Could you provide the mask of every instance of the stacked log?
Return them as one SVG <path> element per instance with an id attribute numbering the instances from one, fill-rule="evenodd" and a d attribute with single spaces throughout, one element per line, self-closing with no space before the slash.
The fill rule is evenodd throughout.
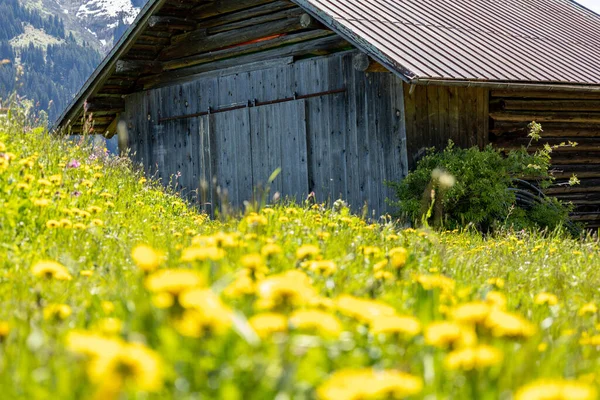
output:
<path id="1" fill-rule="evenodd" d="M 571 203 L 576 207 L 572 216 L 573 220 L 585 223 L 590 228 L 600 228 L 600 94 L 587 93 L 574 93 L 554 91 L 540 92 L 492 91 L 490 101 L 490 142 L 500 148 L 511 150 L 525 147 L 530 152 L 535 152 L 548 143 L 552 148 L 552 170 L 556 180 L 552 186 L 545 190 L 545 193 Z M 532 120 L 542 124 L 541 140 L 534 142 L 528 136 L 529 131 L 528 126 Z M 581 183 L 573 186 L 569 185 L 569 180 L 575 174 Z"/>

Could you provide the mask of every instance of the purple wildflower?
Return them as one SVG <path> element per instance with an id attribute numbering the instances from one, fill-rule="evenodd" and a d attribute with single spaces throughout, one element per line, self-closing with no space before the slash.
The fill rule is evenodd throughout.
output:
<path id="1" fill-rule="evenodd" d="M 72 159 L 67 165 L 68 168 L 79 168 L 81 164 L 80 163 L 78 160 L 74 159 Z"/>

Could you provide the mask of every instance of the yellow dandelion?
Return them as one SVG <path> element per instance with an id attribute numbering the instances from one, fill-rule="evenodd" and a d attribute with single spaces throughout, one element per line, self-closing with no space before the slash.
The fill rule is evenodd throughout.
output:
<path id="1" fill-rule="evenodd" d="M 153 248 L 146 245 L 137 245 L 132 249 L 131 256 L 136 266 L 143 271 L 150 272 L 156 270 L 160 265 L 162 261 L 162 254 L 153 249 Z"/>
<path id="2" fill-rule="evenodd" d="M 597 391 L 593 386 L 581 382 L 564 380 L 560 379 L 550 380 L 541 379 L 528 384 L 518 390 L 515 395 L 515 400 L 593 400 L 597 398 Z"/>
<path id="3" fill-rule="evenodd" d="M 347 295 L 342 295 L 336 301 L 336 307 L 341 313 L 354 318 L 362 322 L 369 323 L 382 316 L 390 316 L 395 315 L 395 309 L 387 304 L 379 301 L 359 298 Z"/>
<path id="4" fill-rule="evenodd" d="M 296 259 L 300 261 L 310 258 L 313 258 L 319 255 L 321 251 L 319 247 L 315 246 L 316 245 L 306 244 L 308 245 L 303 245 L 297 249 L 296 254 Z"/>
<path id="5" fill-rule="evenodd" d="M 265 338 L 275 333 L 279 333 L 286 332 L 288 327 L 287 319 L 284 315 L 276 313 L 262 313 L 253 316 L 249 320 L 250 325 L 258 335 L 260 338 Z"/>
<path id="6" fill-rule="evenodd" d="M 382 315 L 372 319 L 370 326 L 370 332 L 374 334 L 397 334 L 412 337 L 420 333 L 421 329 L 421 325 L 418 319 L 410 316 L 392 315 Z"/>
<path id="7" fill-rule="evenodd" d="M 502 292 L 496 291 L 491 291 L 486 294 L 485 302 L 490 305 L 491 308 L 495 308 L 497 309 L 504 310 L 506 307 L 507 301 L 506 297 Z"/>
<path id="8" fill-rule="evenodd" d="M 269 258 L 281 253 L 282 251 L 281 247 L 280 246 L 276 244 L 271 243 L 263 246 L 261 250 L 261 253 L 264 257 Z"/>
<path id="9" fill-rule="evenodd" d="M 46 227 L 49 229 L 54 229 L 60 227 L 60 222 L 55 220 L 48 220 L 46 223 Z"/>
<path id="10" fill-rule="evenodd" d="M 49 261 L 40 261 L 33 265 L 31 269 L 32 274 L 37 277 L 42 277 L 50 279 L 50 278 L 58 280 L 71 280 L 72 278 L 67 269 L 61 264 L 57 262 L 48 260 Z"/>
<path id="11" fill-rule="evenodd" d="M 334 372 L 317 390 L 317 397 L 321 400 L 343 400 L 366 399 L 392 398 L 397 399 L 419 394 L 423 388 L 423 380 L 417 377 L 403 372 L 392 370 L 377 371 L 373 369 L 365 369 L 345 369 Z"/>
<path id="12" fill-rule="evenodd" d="M 467 324 L 479 324 L 483 323 L 486 319 L 490 312 L 490 306 L 483 302 L 473 302 L 469 303 L 466 303 L 458 306 L 452 311 L 452 315 L 454 319 L 460 323 Z"/>
<path id="13" fill-rule="evenodd" d="M 469 347 L 453 351 L 446 356 L 444 363 L 447 369 L 454 370 L 460 370 L 467 371 L 475 369 L 481 369 L 491 367 L 500 364 L 503 359 L 503 354 L 499 349 L 486 345 L 480 345 L 475 347 Z"/>
<path id="14" fill-rule="evenodd" d="M 597 305 L 593 302 L 592 302 L 585 304 L 579 309 L 578 314 L 580 316 L 592 315 L 596 315 L 598 313 L 598 309 Z"/>
<path id="15" fill-rule="evenodd" d="M 470 346 L 476 342 L 477 338 L 472 330 L 464 327 L 455 322 L 443 321 L 439 321 L 437 322 L 433 322 L 426 327 L 424 334 L 425 338 L 425 342 L 429 345 L 441 348 L 445 348 L 460 345 Z"/>
<path id="16" fill-rule="evenodd" d="M 534 299 L 534 303 L 538 305 L 545 305 L 552 306 L 558 304 L 558 299 L 556 295 L 550 293 L 542 292 L 536 295 Z"/>
<path id="17" fill-rule="evenodd" d="M 51 304 L 46 306 L 43 311 L 43 315 L 45 320 L 64 320 L 72 314 L 72 310 L 70 306 L 65 304 Z"/>
<path id="18" fill-rule="evenodd" d="M 516 338 L 521 337 L 526 338 L 534 335 L 536 331 L 535 326 L 528 321 L 517 315 L 500 310 L 492 310 L 485 322 L 485 326 L 492 331 L 493 336 L 503 337 L 514 337 Z"/>
<path id="19" fill-rule="evenodd" d="M 200 274 L 195 271 L 179 269 L 166 269 L 157 271 L 148 276 L 145 281 L 145 285 L 148 290 L 156 293 L 165 292 L 175 296 L 177 296 L 186 290 L 204 285 L 204 280 Z"/>
<path id="20" fill-rule="evenodd" d="M 308 277 L 303 272 L 293 270 L 285 273 L 271 276 L 260 282 L 258 287 L 259 301 L 259 306 L 263 308 L 292 307 L 309 303 L 316 296 L 316 292 L 311 285 Z"/>
<path id="21" fill-rule="evenodd" d="M 335 262 L 331 261 L 322 260 L 320 261 L 314 261 L 309 264 L 309 269 L 313 272 L 325 276 L 331 276 L 336 272 L 337 268 Z"/>
<path id="22" fill-rule="evenodd" d="M 93 276 L 94 272 L 93 270 L 82 270 L 81 272 L 80 270 L 80 275 L 85 277 L 89 277 Z"/>
<path id="23" fill-rule="evenodd" d="M 396 269 L 404 267 L 407 261 L 408 253 L 406 249 L 402 247 L 398 247 L 390 250 L 389 255 L 390 265 Z"/>
<path id="24" fill-rule="evenodd" d="M 290 320 L 290 324 L 294 329 L 303 330 L 310 330 L 325 336 L 336 337 L 342 332 L 342 326 L 338 319 L 333 315 L 324 311 L 318 310 L 298 310 L 291 314 Z"/>
<path id="25" fill-rule="evenodd" d="M 0 321 L 0 342 L 4 341 L 7 338 L 11 331 L 11 326 L 9 322 L 5 321 Z"/>
<path id="26" fill-rule="evenodd" d="M 210 260 L 214 261 L 218 261 L 224 258 L 226 254 L 225 250 L 221 248 L 212 246 L 210 247 L 206 247 L 192 246 L 183 250 L 181 258 L 181 261 L 186 262 L 203 261 Z"/>

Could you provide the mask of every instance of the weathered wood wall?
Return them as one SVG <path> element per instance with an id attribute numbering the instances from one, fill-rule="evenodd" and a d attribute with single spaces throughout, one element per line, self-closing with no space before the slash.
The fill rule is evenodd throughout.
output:
<path id="1" fill-rule="evenodd" d="M 554 185 L 545 190 L 546 194 L 555 196 L 562 200 L 572 202 L 576 207 L 575 212 L 572 216 L 573 220 L 585 222 L 588 227 L 600 227 L 600 95 L 588 93 L 501 91 L 491 91 L 490 113 L 491 123 L 490 129 L 492 142 L 495 146 L 511 150 L 529 144 L 530 140 L 527 136 L 529 132 L 527 126 L 533 120 L 541 124 L 543 129 L 542 138 L 538 143 L 534 143 L 528 148 L 532 152 L 547 143 L 551 145 L 572 142 L 579 143 L 574 147 L 562 147 L 552 151 L 552 169 L 557 180 Z M 573 173 L 581 180 L 581 185 L 569 186 L 568 182 Z"/>
<path id="2" fill-rule="evenodd" d="M 301 200 L 314 190 L 318 201 L 346 199 L 358 210 L 365 204 L 377 215 L 387 210 L 385 199 L 394 195 L 383 183 L 402 179 L 407 173 L 406 137 L 404 127 L 404 99 L 402 82 L 390 73 L 364 73 L 353 68 L 354 51 L 294 61 L 288 57 L 266 63 L 245 65 L 197 76 L 193 81 L 131 94 L 126 98 L 125 115 L 129 132 L 129 147 L 135 154 L 135 160 L 142 162 L 150 174 L 156 174 L 166 183 L 171 175 L 178 176 L 177 187 L 200 202 L 218 205 L 217 187 L 228 192 L 231 203 L 239 207 L 253 196 L 253 188 L 263 185 L 274 170 L 280 166 L 283 173 L 274 181 L 272 191 Z M 200 186 L 201 180 L 209 183 L 208 197 L 204 199 L 193 193 Z M 210 115 L 199 115 L 210 109 Z"/>
<path id="3" fill-rule="evenodd" d="M 451 139 L 459 147 L 485 146 L 488 142 L 488 104 L 489 90 L 482 88 L 475 88 L 448 86 L 412 86 L 404 83 L 404 90 L 406 118 L 407 149 L 409 156 L 409 167 L 414 168 L 417 162 L 425 153 L 427 148 L 434 147 L 439 150 L 445 148 Z"/>

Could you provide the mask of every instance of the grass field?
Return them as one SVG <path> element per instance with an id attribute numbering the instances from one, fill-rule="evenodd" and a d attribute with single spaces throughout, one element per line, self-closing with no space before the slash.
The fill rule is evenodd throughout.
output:
<path id="1" fill-rule="evenodd" d="M 0 120 L 0 388 L 2 399 L 209 399 L 393 399 L 407 397 L 433 399 L 596 399 L 600 366 L 600 328 L 597 304 L 600 298 L 599 245 L 595 239 L 573 240 L 557 234 L 507 233 L 486 239 L 475 233 L 403 229 L 388 219 L 374 225 L 350 214 L 344 207 L 284 206 L 248 211 L 245 215 L 219 222 L 211 221 L 133 170 L 127 161 L 105 156 L 103 149 L 53 139 L 40 130 L 28 130 L 9 119 Z"/>

